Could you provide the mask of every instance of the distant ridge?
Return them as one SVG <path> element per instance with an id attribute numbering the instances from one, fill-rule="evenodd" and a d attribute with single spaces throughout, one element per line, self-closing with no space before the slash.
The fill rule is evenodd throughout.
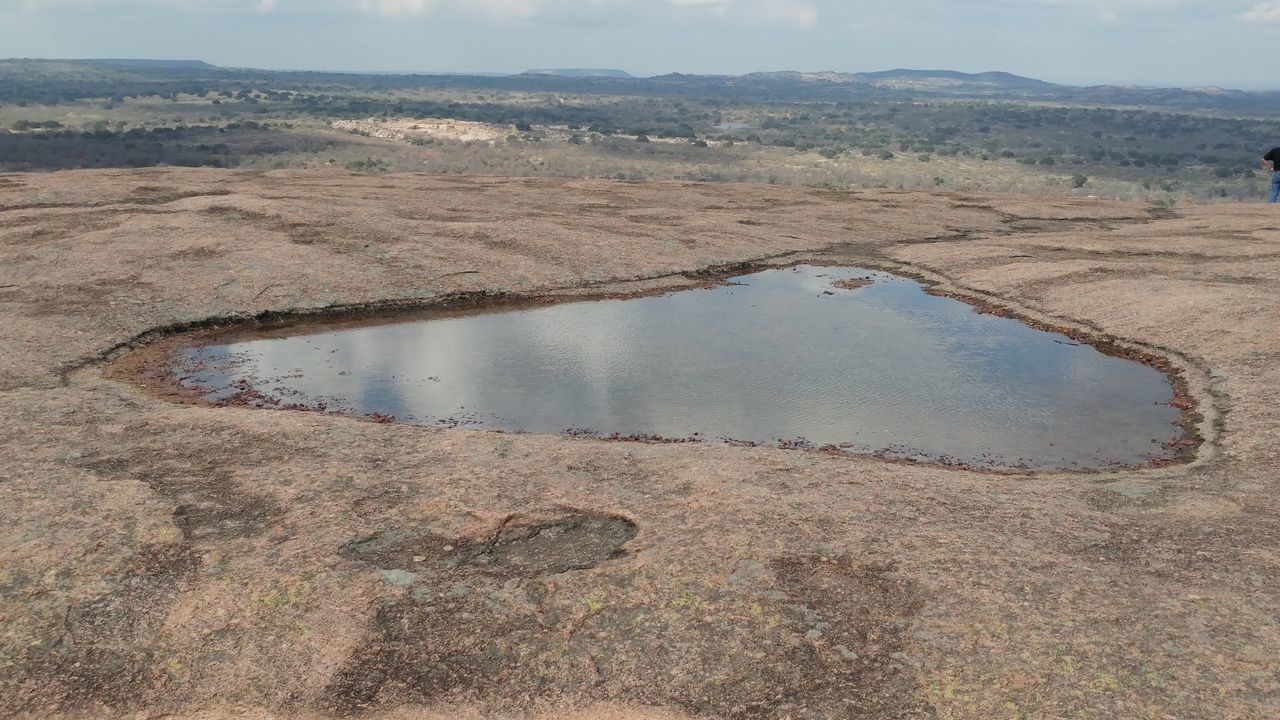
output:
<path id="1" fill-rule="evenodd" d="M 936 98 L 989 101 L 1040 101 L 1081 103 L 1104 106 L 1131 106 L 1280 114 L 1280 91 L 1250 91 L 1213 87 L 1188 88 L 1121 85 L 1078 86 L 1053 83 L 1001 71 L 971 73 L 948 70 L 895 69 L 862 73 L 779 71 L 734 76 L 673 73 L 650 77 L 636 77 L 620 69 L 570 68 L 533 69 L 520 74 L 391 72 L 294 70 L 276 71 L 217 66 L 198 60 L 162 59 L 52 59 L 0 58 L 0 92 L 37 102 L 54 97 L 87 97 L 94 82 L 124 83 L 131 93 L 182 92 L 201 87 L 200 82 L 247 83 L 278 75 L 301 81 L 319 82 L 359 76 L 379 89 L 415 88 L 421 86 L 600 93 L 723 98 L 748 102 L 881 102 Z"/>
<path id="2" fill-rule="evenodd" d="M 1037 83 L 1046 82 L 1001 71 L 991 71 L 976 73 L 948 70 L 897 68 L 890 70 L 849 72 L 839 71 L 804 71 L 786 70 L 764 71 L 749 73 L 744 76 L 798 76 L 816 79 L 859 78 L 868 79 L 879 79 L 895 77 L 907 77 L 926 78 L 939 77 L 964 80 L 981 79 L 1009 81 L 1023 81 Z"/>
<path id="3" fill-rule="evenodd" d="M 966 81 L 990 82 L 1014 86 L 1041 87 L 1052 86 L 1053 83 L 1001 71 L 990 71 L 978 73 L 969 73 L 946 70 L 922 70 L 898 68 L 891 70 L 861 73 L 862 76 L 875 80 L 899 77 L 918 78 L 941 78 Z"/>
<path id="4" fill-rule="evenodd" d="M 192 70 L 197 69 L 212 70 L 218 67 L 200 60 L 143 59 L 90 59 L 83 61 L 94 64 L 110 66 L 141 67 L 159 69 L 179 69 Z"/>
<path id="5" fill-rule="evenodd" d="M 899 68 L 890 70 L 858 73 L 778 71 L 753 73 L 742 76 L 743 80 L 841 84 L 848 85 L 865 85 L 873 87 L 941 91 L 1033 91 L 1046 92 L 1067 87 L 1002 71 L 971 73 L 947 70 L 924 70 Z"/>
<path id="6" fill-rule="evenodd" d="M 561 69 L 533 69 L 525 71 L 522 75 L 533 75 L 578 78 L 588 78 L 592 77 L 622 79 L 634 79 L 633 75 L 623 70 L 615 69 L 571 68 Z"/>

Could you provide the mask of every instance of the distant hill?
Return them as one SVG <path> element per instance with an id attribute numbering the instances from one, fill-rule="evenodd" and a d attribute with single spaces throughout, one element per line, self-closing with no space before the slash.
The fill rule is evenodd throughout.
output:
<path id="1" fill-rule="evenodd" d="M 767 83 L 795 83 L 817 85 L 861 86 L 871 88 L 932 93 L 987 95 L 991 94 L 1036 92 L 1053 93 L 1059 89 L 1065 90 L 1069 87 L 1003 72 L 968 73 L 946 70 L 893 69 L 885 71 L 857 73 L 780 71 L 752 73 L 741 77 L 739 81 Z"/>
<path id="2" fill-rule="evenodd" d="M 673 73 L 641 79 L 619 69 L 566 68 L 534 69 L 518 75 L 376 73 L 301 71 L 272 71 L 215 66 L 198 60 L 130 59 L 66 60 L 28 59 L 0 59 L 0 101 L 52 102 L 104 95 L 100 83 L 112 83 L 111 95 L 189 92 L 226 87 L 238 90 L 251 83 L 350 83 L 385 91 L 427 87 L 543 91 L 568 93 L 646 95 L 662 97 L 719 98 L 736 102 L 890 102 L 908 100 L 1048 101 L 1091 105 L 1280 114 L 1280 92 L 1253 92 L 1219 88 L 1172 88 L 1108 85 L 1085 87 L 1057 84 L 1000 71 L 969 73 L 946 70 L 896 69 L 862 73 L 782 71 L 758 72 L 740 76 Z"/>
<path id="3" fill-rule="evenodd" d="M 653 79 L 669 84 L 679 78 L 686 85 L 700 78 L 709 88 L 719 84 L 732 87 L 735 95 L 762 96 L 777 100 L 803 99 L 832 101 L 879 100 L 907 97 L 947 97 L 966 99 L 1058 101 L 1090 104 L 1224 110 L 1238 112 L 1280 112 L 1280 92 L 1251 92 L 1213 87 L 1182 88 L 1104 85 L 1086 87 L 1057 84 L 1004 72 L 967 73 L 947 70 L 894 69 L 885 71 L 858 73 L 814 72 L 759 72 L 737 77 L 711 78 L 704 76 L 665 76 Z"/>
<path id="4" fill-rule="evenodd" d="M 964 81 L 989 82 L 1023 85 L 1043 86 L 1053 84 L 1044 81 L 1000 71 L 993 71 L 978 73 L 969 73 L 946 70 L 922 70 L 897 68 L 891 70 L 861 73 L 862 76 L 875 80 L 901 78 L 943 78 Z"/>
<path id="5" fill-rule="evenodd" d="M 84 62 L 100 65 L 160 69 L 191 70 L 215 70 L 217 66 L 198 60 L 141 59 L 91 59 Z"/>
<path id="6" fill-rule="evenodd" d="M 875 82 L 929 82 L 948 81 L 959 84 L 984 85 L 1009 89 L 1013 88 L 1024 89 L 1046 89 L 1058 87 L 1053 83 L 999 71 L 994 71 L 979 73 L 970 73 L 942 70 L 925 70 L 896 69 L 886 71 L 863 73 L 863 76 Z"/>
<path id="7" fill-rule="evenodd" d="M 623 70 L 615 69 L 569 68 L 562 69 L 533 69 L 525 71 L 523 75 L 564 77 L 569 78 L 599 78 L 634 79 L 633 75 Z"/>

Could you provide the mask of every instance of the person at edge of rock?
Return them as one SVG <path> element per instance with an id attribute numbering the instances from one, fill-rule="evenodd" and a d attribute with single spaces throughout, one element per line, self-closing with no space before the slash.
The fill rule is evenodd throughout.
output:
<path id="1" fill-rule="evenodd" d="M 1262 162 L 1263 167 L 1272 172 L 1271 179 L 1270 191 L 1268 202 L 1273 203 L 1280 202 L 1280 167 L 1276 167 L 1280 160 L 1280 146 L 1272 149 L 1263 157 Z"/>

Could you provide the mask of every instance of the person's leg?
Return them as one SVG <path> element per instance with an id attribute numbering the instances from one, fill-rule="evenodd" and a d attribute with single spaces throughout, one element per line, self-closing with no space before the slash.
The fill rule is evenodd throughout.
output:
<path id="1" fill-rule="evenodd" d="M 1280 202 L 1280 172 L 1273 172 L 1271 182 L 1271 187 L 1268 202 L 1274 203 Z"/>

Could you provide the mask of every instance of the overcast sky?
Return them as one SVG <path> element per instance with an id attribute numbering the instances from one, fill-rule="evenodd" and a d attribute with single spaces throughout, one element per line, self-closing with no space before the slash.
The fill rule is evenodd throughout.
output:
<path id="1" fill-rule="evenodd" d="M 201 59 L 221 65 L 287 69 L 447 72 L 517 72 L 536 67 L 616 67 L 641 75 L 679 72 L 740 74 L 757 70 L 860 71 L 904 67 L 972 71 L 1001 70 L 1071 84 L 1116 83 L 1280 89 L 1280 36 L 1280 0 L 0 0 L 0 57 L 120 57 Z"/>

